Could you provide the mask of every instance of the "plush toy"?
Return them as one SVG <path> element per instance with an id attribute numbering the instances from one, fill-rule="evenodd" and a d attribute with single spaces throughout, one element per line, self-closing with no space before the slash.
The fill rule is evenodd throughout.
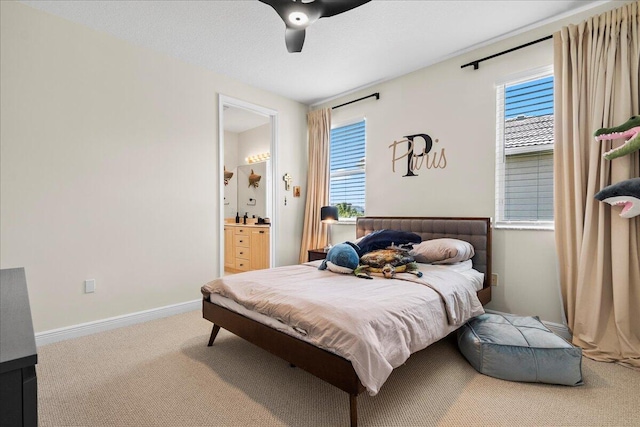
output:
<path id="1" fill-rule="evenodd" d="M 249 177 L 249 187 L 253 186 L 254 188 L 258 188 L 261 177 L 261 175 L 256 174 L 252 168 Z"/>
<path id="2" fill-rule="evenodd" d="M 640 215 L 640 178 L 632 178 L 606 187 L 597 193 L 594 197 L 598 200 L 608 203 L 613 206 L 624 206 L 619 216 L 623 218 L 630 218 Z M 621 146 L 613 149 L 603 154 L 604 159 L 611 160 L 632 153 L 640 149 L 640 116 L 632 116 L 629 120 L 617 127 L 599 129 L 594 134 L 596 141 L 624 138 L 628 138 Z"/>
<path id="3" fill-rule="evenodd" d="M 611 160 L 629 154 L 640 149 L 640 116 L 632 116 L 629 120 L 619 126 L 610 128 L 604 128 L 597 130 L 594 134 L 596 141 L 609 140 L 623 138 L 628 138 L 624 144 L 603 154 L 604 159 Z"/>
<path id="4" fill-rule="evenodd" d="M 595 195 L 596 199 L 607 203 L 613 206 L 624 206 L 619 216 L 623 218 L 631 218 L 640 214 L 640 178 L 632 178 L 606 187 Z"/>
<path id="5" fill-rule="evenodd" d="M 384 249 L 391 246 L 411 249 L 412 245 L 420 243 L 422 240 L 418 234 L 410 232 L 384 229 L 380 230 L 374 231 L 362 238 L 358 241 L 356 249 L 360 257 L 369 252 L 380 249 Z"/>
<path id="6" fill-rule="evenodd" d="M 229 182 L 232 177 L 233 177 L 234 173 L 226 170 L 226 166 L 224 166 L 224 183 L 225 187 Z"/>
<path id="7" fill-rule="evenodd" d="M 350 242 L 345 242 L 332 247 L 318 269 L 323 270 L 327 269 L 332 272 L 346 274 L 354 274 L 358 277 L 366 279 L 372 279 L 371 273 L 382 276 L 386 278 L 393 278 L 396 273 L 406 272 L 416 275 L 418 278 L 422 276 L 414 259 L 406 250 L 396 247 L 371 251 L 359 258 L 357 251 L 358 246 Z"/>
<path id="8" fill-rule="evenodd" d="M 359 264 L 359 257 L 355 245 L 349 242 L 345 242 L 334 246 L 329 250 L 325 259 L 318 268 L 320 270 L 328 269 L 333 272 L 345 274 L 352 274 Z"/>
<path id="9" fill-rule="evenodd" d="M 367 278 L 371 278 L 370 273 L 378 274 L 386 278 L 393 278 L 395 274 L 404 272 L 413 274 L 418 277 L 422 277 L 423 273 L 419 271 L 418 265 L 408 251 L 398 247 L 390 247 L 385 249 L 380 249 L 369 252 L 360 258 L 360 264 L 355 271 L 356 277 Z"/>

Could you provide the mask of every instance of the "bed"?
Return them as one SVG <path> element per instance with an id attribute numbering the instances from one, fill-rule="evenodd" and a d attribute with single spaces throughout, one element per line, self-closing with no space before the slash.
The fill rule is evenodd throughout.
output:
<path id="1" fill-rule="evenodd" d="M 203 317 L 214 323 L 208 344 L 212 346 L 221 327 L 348 393 L 349 397 L 351 426 L 357 426 L 357 396 L 364 391 L 375 394 L 393 368 L 408 358 L 410 354 L 444 337 L 461 326 L 467 319 L 483 312 L 482 307 L 491 300 L 491 226 L 489 218 L 376 217 L 360 217 L 356 223 L 356 237 L 359 238 L 378 230 L 395 230 L 416 233 L 425 241 L 446 238 L 462 240 L 471 244 L 475 252 L 469 263 L 480 277 L 469 291 L 468 285 L 452 285 L 462 274 L 436 271 L 442 278 L 431 278 L 429 271 L 438 268 L 424 265 L 425 274 L 421 280 L 405 273 L 393 279 L 366 280 L 317 269 L 318 261 L 297 266 L 280 267 L 259 272 L 249 272 L 218 279 L 202 287 L 203 299 Z M 358 324 L 360 316 L 364 317 L 361 323 L 368 327 L 369 323 L 390 324 L 394 331 L 404 329 L 393 324 L 396 314 L 388 318 L 380 313 L 380 320 L 359 314 L 349 304 L 337 308 L 337 301 L 349 301 L 351 297 L 331 296 L 334 288 L 352 292 L 360 292 L 356 286 L 367 290 L 361 293 L 376 294 L 369 289 L 384 288 L 399 292 L 398 296 L 385 299 L 400 304 L 417 300 L 421 304 L 429 304 L 429 323 L 443 324 L 437 330 L 417 334 L 404 332 L 410 339 L 403 354 L 385 342 L 367 344 L 353 341 L 362 330 Z M 291 288 L 297 280 L 301 287 L 295 296 L 275 299 L 281 301 L 293 301 L 282 313 L 263 308 L 262 301 L 270 298 L 280 283 L 282 288 Z M 292 309 L 302 304 L 321 304 L 330 300 L 336 313 L 321 321 L 305 319 L 304 315 L 314 310 L 291 314 Z M 324 332 L 325 320 L 345 329 L 329 334 Z M 373 359 L 373 374 L 369 375 L 368 367 L 361 366 L 362 352 L 366 359 Z M 452 291 L 447 290 L 437 280 L 451 280 Z M 461 300 L 452 300 L 445 292 L 459 293 Z M 309 295 L 317 295 L 317 300 L 303 301 L 308 289 Z M 338 344 L 332 347 L 336 341 L 347 343 L 346 350 Z M 433 282 L 436 286 L 415 286 L 415 282 L 422 285 Z M 305 287 L 301 284 L 311 284 L 320 279 L 319 284 Z M 352 323 L 354 331 L 346 331 Z M 380 363 L 376 362 L 379 353 Z"/>

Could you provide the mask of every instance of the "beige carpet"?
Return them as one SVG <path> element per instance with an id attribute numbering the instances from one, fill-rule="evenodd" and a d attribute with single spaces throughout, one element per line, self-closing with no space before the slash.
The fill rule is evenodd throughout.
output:
<path id="1" fill-rule="evenodd" d="M 348 395 L 225 331 L 221 331 L 213 347 L 206 347 L 211 326 L 198 311 L 40 347 L 37 366 L 40 426 L 348 426 Z M 358 405 L 360 426 L 367 426 L 640 426 L 640 373 L 620 366 L 583 359 L 584 386 L 569 387 L 508 382 L 478 374 L 459 353 L 454 340 L 447 338 L 412 356 L 406 364 L 395 371 L 377 396 L 360 395 Z"/>

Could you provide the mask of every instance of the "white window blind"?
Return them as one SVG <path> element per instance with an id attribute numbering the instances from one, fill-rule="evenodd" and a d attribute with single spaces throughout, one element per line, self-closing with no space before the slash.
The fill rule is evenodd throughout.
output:
<path id="1" fill-rule="evenodd" d="M 351 218 L 364 215 L 365 207 L 365 140 L 366 132 L 364 120 L 331 129 L 330 144 L 330 204 L 338 207 L 340 219 Z"/>
<path id="2" fill-rule="evenodd" d="M 553 221 L 553 153 L 546 151 L 512 155 L 507 155 L 505 166 L 505 190 L 504 219 L 515 221 Z"/>
<path id="3" fill-rule="evenodd" d="M 553 75 L 546 69 L 497 86 L 497 141 L 496 182 L 496 226 L 526 228 L 551 228 L 553 224 L 553 144 L 554 140 L 553 103 Z"/>

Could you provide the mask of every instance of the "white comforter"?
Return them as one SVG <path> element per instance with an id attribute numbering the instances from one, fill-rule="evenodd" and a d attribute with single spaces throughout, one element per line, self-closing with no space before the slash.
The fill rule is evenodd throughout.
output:
<path id="1" fill-rule="evenodd" d="M 351 361 L 360 380 L 371 395 L 375 395 L 393 370 L 406 361 L 411 354 L 442 338 L 471 318 L 484 312 L 473 285 L 459 273 L 442 269 L 428 269 L 420 279 L 410 274 L 399 274 L 393 279 L 376 278 L 368 280 L 317 269 L 317 262 L 255 271 L 222 277 L 202 287 L 203 294 L 215 293 L 235 301 L 246 308 L 276 319 L 293 328 L 306 341 L 337 354 Z"/>

